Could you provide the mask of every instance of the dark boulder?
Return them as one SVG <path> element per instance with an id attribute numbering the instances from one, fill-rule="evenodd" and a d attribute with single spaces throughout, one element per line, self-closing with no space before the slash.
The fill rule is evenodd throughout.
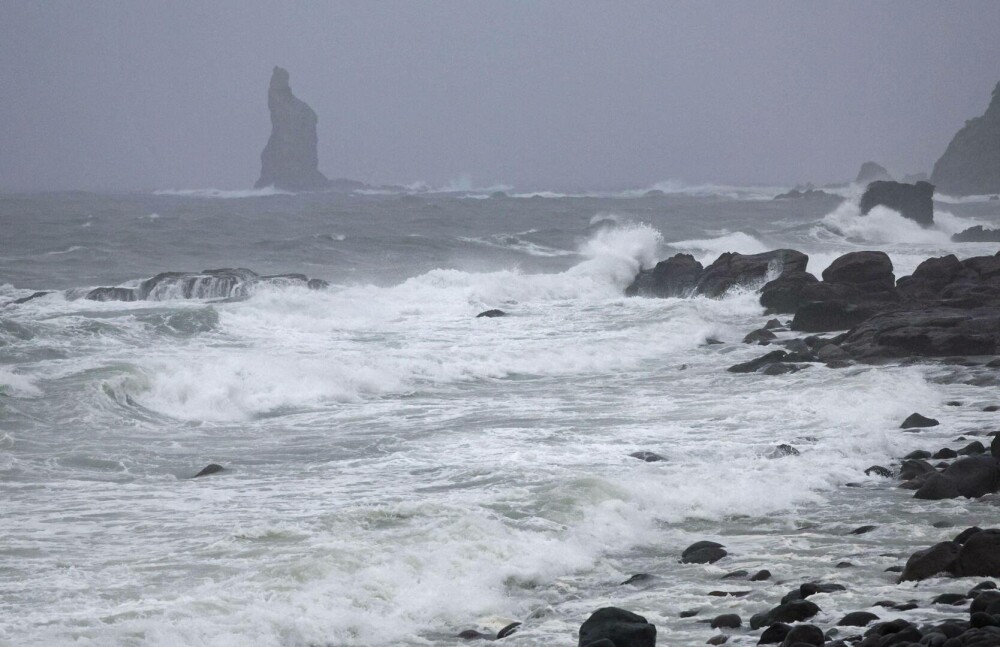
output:
<path id="1" fill-rule="evenodd" d="M 806 301 L 802 294 L 806 287 L 818 282 L 815 276 L 807 272 L 801 271 L 787 271 L 764 285 L 761 291 L 760 302 L 768 314 L 795 313 Z"/>
<path id="2" fill-rule="evenodd" d="M 858 611 L 856 612 L 848 613 L 836 624 L 839 626 L 847 626 L 864 627 L 880 619 L 878 615 L 870 612 Z"/>
<path id="3" fill-rule="evenodd" d="M 990 455 L 980 455 L 958 459 L 944 470 L 943 475 L 953 481 L 961 495 L 970 498 L 977 498 L 997 491 L 1000 487 L 1000 464 L 997 459 Z"/>
<path id="4" fill-rule="evenodd" d="M 986 111 L 982 116 L 966 121 L 965 126 L 957 132 L 942 156 L 935 163 L 931 180 L 939 186 L 941 191 L 953 195 L 989 194 L 1000 192 L 1000 82 L 993 91 L 991 101 Z"/>
<path id="5" fill-rule="evenodd" d="M 796 622 L 801 622 L 815 616 L 820 610 L 817 605 L 807 600 L 793 600 L 782 604 L 772 609 L 766 614 L 767 618 L 766 626 L 777 622 L 789 623 Z"/>
<path id="6" fill-rule="evenodd" d="M 221 465 L 215 464 L 209 464 L 191 478 L 197 478 L 206 476 L 220 472 L 224 471 L 224 469 Z"/>
<path id="7" fill-rule="evenodd" d="M 757 645 L 774 644 L 781 644 L 791 629 L 791 626 L 785 623 L 778 622 L 770 625 L 763 631 L 758 641 Z"/>
<path id="8" fill-rule="evenodd" d="M 957 307 L 946 301 L 928 303 L 917 303 L 874 314 L 853 327 L 838 343 L 852 356 L 859 358 L 880 358 L 920 356 L 931 357 L 994 355 L 1000 347 L 1000 305 L 975 305 L 971 308 Z M 982 300 L 976 296 L 977 303 L 982 304 Z"/>
<path id="9" fill-rule="evenodd" d="M 825 637 L 821 629 L 815 625 L 805 624 L 802 624 L 791 627 L 781 644 L 784 647 L 789 647 L 803 645 L 808 645 L 816 647 L 821 647 L 825 642 Z"/>
<path id="10" fill-rule="evenodd" d="M 957 278 L 964 268 L 955 255 L 946 255 L 946 256 L 930 258 L 920 263 L 911 275 L 900 278 L 897 282 L 897 288 L 903 294 L 911 298 L 933 298 L 946 286 Z"/>
<path id="11" fill-rule="evenodd" d="M 888 468 L 881 466 L 877 465 L 873 465 L 865 470 L 865 474 L 869 476 L 877 476 L 883 478 L 892 478 L 894 475 L 893 471 Z"/>
<path id="12" fill-rule="evenodd" d="M 316 131 L 317 115 L 306 103 L 295 97 L 290 89 L 288 72 L 280 67 L 274 67 L 268 90 L 268 104 L 272 128 L 270 137 L 261 155 L 261 173 L 254 188 L 271 187 L 288 190 L 311 190 L 325 188 L 330 182 L 318 169 L 317 136 Z"/>
<path id="13" fill-rule="evenodd" d="M 883 206 L 898 212 L 904 217 L 915 221 L 925 227 L 933 224 L 933 197 L 935 186 L 929 183 L 921 181 L 914 184 L 908 184 L 891 181 L 874 181 L 869 184 L 860 201 L 860 207 L 862 214 L 868 214 L 875 206 Z"/>
<path id="14" fill-rule="evenodd" d="M 734 373 L 748 373 L 755 372 L 768 365 L 776 362 L 780 362 L 788 356 L 787 352 L 780 350 L 774 350 L 762 356 L 749 361 L 731 366 L 727 370 Z"/>
<path id="15" fill-rule="evenodd" d="M 935 427 L 941 423 L 935 419 L 929 418 L 915 412 L 909 416 L 901 423 L 900 428 L 902 429 Z"/>
<path id="16" fill-rule="evenodd" d="M 892 263 L 888 255 L 880 251 L 859 251 L 845 254 L 835 259 L 831 265 L 822 272 L 823 281 L 831 283 L 843 283 L 863 286 L 867 289 L 891 290 L 895 284 L 895 278 Z"/>
<path id="17" fill-rule="evenodd" d="M 945 541 L 934 545 L 930 548 L 916 552 L 908 559 L 901 575 L 900 581 L 918 581 L 930 578 L 941 573 L 951 573 L 958 555 L 961 545 L 952 541 Z"/>
<path id="18" fill-rule="evenodd" d="M 691 545 L 683 551 L 681 558 L 681 563 L 713 563 L 725 557 L 728 553 L 724 549 L 723 545 L 709 541 L 700 541 Z"/>
<path id="19" fill-rule="evenodd" d="M 886 180 L 892 180 L 892 177 L 886 169 L 878 163 L 871 161 L 867 161 L 862 164 L 856 177 L 855 183 L 865 185 L 875 181 Z"/>
<path id="20" fill-rule="evenodd" d="M 503 317 L 507 316 L 507 313 L 501 310 L 497 309 L 491 309 L 481 312 L 476 315 L 476 318 L 494 318 Z"/>
<path id="21" fill-rule="evenodd" d="M 664 298 L 673 297 L 685 297 L 690 296 L 694 293 L 695 287 L 704 269 L 702 265 L 689 254 L 678 254 L 657 264 L 652 269 L 641 272 L 624 293 L 628 296 L 639 296 Z"/>
<path id="22" fill-rule="evenodd" d="M 712 297 L 720 297 L 733 287 L 755 288 L 759 286 L 769 274 L 776 276 L 789 272 L 805 272 L 809 257 L 797 251 L 788 249 L 780 249 L 759 254 L 747 255 L 730 252 L 722 254 L 719 258 L 704 270 L 699 279 L 696 288 L 697 293 Z"/>
<path id="23" fill-rule="evenodd" d="M 770 579 L 772 574 L 768 570 L 764 569 L 759 571 L 750 577 L 750 581 L 765 581 Z"/>
<path id="24" fill-rule="evenodd" d="M 826 332 L 851 329 L 870 318 L 873 313 L 872 307 L 865 307 L 850 303 L 844 300 L 825 300 L 804 303 L 796 312 L 791 325 L 792 330 L 804 332 Z"/>
<path id="25" fill-rule="evenodd" d="M 764 328 L 752 331 L 745 336 L 742 343 L 749 344 L 755 344 L 766 345 L 772 341 L 776 340 L 777 336 L 769 330 L 763 329 Z"/>
<path id="26" fill-rule="evenodd" d="M 913 498 L 928 500 L 935 500 L 952 499 L 961 496 L 957 485 L 954 480 L 942 474 L 933 474 L 918 488 Z"/>
<path id="27" fill-rule="evenodd" d="M 605 640 L 609 641 L 616 647 L 655 647 L 656 637 L 656 629 L 654 625 L 647 622 L 645 618 L 626 610 L 614 607 L 605 607 L 594 612 L 582 625 L 579 631 L 578 647 L 584 647 Z"/>
<path id="28" fill-rule="evenodd" d="M 499 640 L 505 638 L 517 632 L 517 630 L 521 627 L 522 623 L 520 622 L 513 622 L 500 629 L 497 634 L 495 639 Z"/>
<path id="29" fill-rule="evenodd" d="M 733 629 L 738 628 L 742 625 L 742 621 L 739 615 L 735 614 L 724 614 L 717 616 L 711 620 L 710 626 L 713 628 L 728 628 Z"/>

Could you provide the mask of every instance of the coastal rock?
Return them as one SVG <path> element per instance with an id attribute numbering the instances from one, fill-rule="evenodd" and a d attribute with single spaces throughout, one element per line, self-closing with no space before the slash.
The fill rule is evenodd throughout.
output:
<path id="1" fill-rule="evenodd" d="M 823 282 L 850 284 L 859 286 L 867 290 L 892 290 L 896 282 L 891 261 L 888 255 L 880 251 L 859 251 L 845 254 L 837 258 L 822 273 Z"/>
<path id="2" fill-rule="evenodd" d="M 914 412 L 903 421 L 900 426 L 901 429 L 921 428 L 925 428 L 937 426 L 940 424 L 938 420 L 926 417 L 919 413 Z"/>
<path id="3" fill-rule="evenodd" d="M 274 67 L 269 85 L 268 100 L 272 129 L 270 137 L 261 154 L 261 173 L 254 188 L 273 186 L 279 189 L 295 191 L 320 189 L 328 186 L 329 181 L 318 169 L 317 136 L 316 131 L 317 117 L 315 112 L 304 102 L 293 95 L 289 83 L 289 73 L 281 67 Z"/>
<path id="4" fill-rule="evenodd" d="M 957 278 L 964 269 L 962 264 L 955 255 L 947 255 L 928 259 L 920 263 L 911 275 L 900 278 L 897 282 L 897 288 L 903 295 L 911 299 L 931 299 L 937 297 L 941 290 Z"/>
<path id="5" fill-rule="evenodd" d="M 697 563 L 702 564 L 709 563 L 713 563 L 720 560 L 728 554 L 722 545 L 715 542 L 707 541 L 700 541 L 694 543 L 684 550 L 681 556 L 681 563 Z"/>
<path id="6" fill-rule="evenodd" d="M 966 229 L 958 233 L 952 235 L 951 240 L 954 242 L 1000 242 L 1000 229 L 986 229 L 981 225 L 977 225 Z"/>
<path id="7" fill-rule="evenodd" d="M 855 325 L 838 343 L 855 358 L 928 356 L 926 357 L 944 357 L 956 355 L 994 355 L 1000 347 L 1000 305 L 985 305 L 980 307 L 964 308 L 941 302 L 928 305 L 916 304 L 875 314 Z"/>
<path id="8" fill-rule="evenodd" d="M 830 301 L 814 301 L 806 303 L 797 309 L 791 325 L 792 330 L 803 332 L 828 332 L 842 330 L 849 330 L 869 319 L 873 314 L 873 309 L 850 304 L 840 299 Z"/>
<path id="9" fill-rule="evenodd" d="M 952 541 L 945 541 L 934 545 L 930 548 L 916 552 L 907 560 L 900 578 L 900 582 L 911 581 L 918 581 L 930 578 L 941 573 L 951 573 L 962 545 Z"/>
<path id="10" fill-rule="evenodd" d="M 837 624 L 837 626 L 847 626 L 864 627 L 880 619 L 878 615 L 870 612 L 858 611 L 849 613 L 842 618 Z"/>
<path id="11" fill-rule="evenodd" d="M 691 296 L 704 269 L 702 265 L 689 254 L 678 254 L 657 264 L 652 269 L 641 272 L 626 290 L 626 296 L 641 296 L 665 298 Z"/>
<path id="12" fill-rule="evenodd" d="M 492 309 L 481 312 L 475 316 L 478 318 L 497 318 L 507 316 L 507 313 L 501 310 L 497 309 Z"/>
<path id="13" fill-rule="evenodd" d="M 932 180 L 942 192 L 953 195 L 990 194 L 1000 192 L 1000 82 L 993 90 L 991 101 L 985 113 L 981 116 L 967 121 L 964 127 L 958 131 L 943 154 L 934 165 Z"/>
<path id="14" fill-rule="evenodd" d="M 986 529 L 975 533 L 965 541 L 960 550 L 955 565 L 956 576 L 963 577 L 981 576 L 988 577 L 1000 577 L 1000 529 Z"/>
<path id="15" fill-rule="evenodd" d="M 883 206 L 898 212 L 904 217 L 914 221 L 926 227 L 933 224 L 933 196 L 935 187 L 929 182 L 918 182 L 914 184 L 907 184 L 889 181 L 876 181 L 869 184 L 860 201 L 861 214 L 866 215 L 876 206 Z"/>
<path id="16" fill-rule="evenodd" d="M 765 284 L 761 291 L 760 304 L 765 307 L 768 314 L 794 313 L 806 300 L 802 295 L 805 288 L 810 285 L 819 282 L 814 275 L 803 271 L 795 271 L 791 272 L 785 272 L 775 279 Z"/>
<path id="17" fill-rule="evenodd" d="M 932 474 L 920 487 L 914 495 L 914 498 L 926 500 L 939 500 L 956 498 L 961 496 L 958 486 L 953 479 L 941 474 Z"/>
<path id="18" fill-rule="evenodd" d="M 743 339 L 743 343 L 748 344 L 758 344 L 765 345 L 778 338 L 774 333 L 764 328 L 749 332 Z"/>
<path id="19" fill-rule="evenodd" d="M 86 294 L 85 299 L 101 301 L 165 301 L 179 299 L 222 299 L 249 297 L 260 284 L 281 287 L 305 287 L 311 289 L 322 289 L 329 286 L 327 282 L 319 279 L 311 279 L 301 274 L 291 274 L 260 276 L 247 268 L 223 268 L 205 270 L 198 272 L 163 272 L 142 281 L 136 288 L 106 287 L 95 288 Z"/>
<path id="20" fill-rule="evenodd" d="M 778 622 L 770 625 L 762 632 L 757 644 L 759 645 L 770 644 L 781 644 L 791 629 L 790 625 Z"/>
<path id="21" fill-rule="evenodd" d="M 815 625 L 805 624 L 792 626 L 789 631 L 781 643 L 782 647 L 797 647 L 809 645 L 809 646 L 820 647 L 825 644 L 825 637 L 821 629 Z"/>
<path id="22" fill-rule="evenodd" d="M 638 459 L 645 462 L 659 462 L 667 460 L 662 456 L 653 452 L 642 450 L 644 451 L 637 451 L 629 454 L 630 457 Z"/>
<path id="23" fill-rule="evenodd" d="M 224 469 L 221 465 L 215 464 L 209 464 L 191 478 L 197 478 L 206 476 L 220 472 L 224 471 Z"/>
<path id="24" fill-rule="evenodd" d="M 742 621 L 739 615 L 735 614 L 723 614 L 712 619 L 710 623 L 711 628 L 728 628 L 733 629 L 738 628 L 742 625 Z"/>
<path id="25" fill-rule="evenodd" d="M 840 199 L 840 197 L 824 191 L 812 188 L 799 189 L 795 188 L 787 192 L 774 196 L 773 200 L 809 199 L 835 198 Z"/>
<path id="26" fill-rule="evenodd" d="M 751 630 L 779 623 L 792 623 L 807 620 L 819 613 L 820 609 L 817 605 L 807 600 L 793 600 L 781 604 L 767 612 L 757 614 L 750 619 Z"/>
<path id="27" fill-rule="evenodd" d="M 788 272 L 804 272 L 808 261 L 808 256 L 798 251 L 787 249 L 780 249 L 764 253 L 749 255 L 729 252 L 723 254 L 704 270 L 697 282 L 696 292 L 713 298 L 720 297 L 732 288 L 740 286 L 745 287 L 755 287 L 770 274 L 776 277 Z"/>
<path id="28" fill-rule="evenodd" d="M 616 647 L 655 647 L 656 635 L 656 628 L 643 617 L 623 609 L 612 607 L 604 607 L 594 612 L 582 625 L 579 631 L 578 647 L 594 646 L 601 641 L 608 641 Z"/>
<path id="29" fill-rule="evenodd" d="M 990 455 L 964 457 L 957 460 L 944 470 L 943 475 L 954 482 L 960 494 L 968 498 L 977 498 L 998 491 L 1000 487 L 1000 464 L 997 459 Z"/>
<path id="30" fill-rule="evenodd" d="M 885 168 L 877 163 L 872 161 L 867 161 L 862 164 L 856 177 L 855 182 L 857 184 L 866 185 L 874 181 L 887 180 L 892 180 L 893 178 Z"/>

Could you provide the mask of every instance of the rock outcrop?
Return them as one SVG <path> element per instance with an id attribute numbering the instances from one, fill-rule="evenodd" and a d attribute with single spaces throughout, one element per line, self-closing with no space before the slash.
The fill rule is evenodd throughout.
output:
<path id="1" fill-rule="evenodd" d="M 328 186 L 329 181 L 318 169 L 317 138 L 316 130 L 317 114 L 304 102 L 293 95 L 289 85 L 289 73 L 281 67 L 274 67 L 268 90 L 268 104 L 272 127 L 271 135 L 261 155 L 261 174 L 254 188 L 273 186 L 279 189 L 296 191 L 321 189 Z"/>
<path id="2" fill-rule="evenodd" d="M 875 181 L 890 181 L 894 179 L 885 168 L 878 164 L 872 161 L 863 163 L 855 180 L 855 183 L 866 185 Z"/>
<path id="3" fill-rule="evenodd" d="M 328 283 L 320 279 L 311 279 L 301 274 L 290 274 L 262 276 L 246 268 L 226 268 L 191 272 L 164 272 L 141 282 L 135 287 L 97 287 L 86 293 L 83 298 L 96 301 L 162 301 L 178 299 L 199 299 L 242 298 L 250 296 L 259 285 L 271 285 L 279 287 L 298 286 L 314 289 L 328 288 Z"/>
<path id="4" fill-rule="evenodd" d="M 626 296 L 679 297 L 702 295 L 715 298 L 723 296 L 729 290 L 737 287 L 756 288 L 770 276 L 778 278 L 790 274 L 804 272 L 809 257 L 795 250 L 780 249 L 774 251 L 751 255 L 729 252 L 720 255 L 712 264 L 705 268 L 689 254 L 678 254 L 657 264 L 654 268 L 640 272 L 626 291 Z"/>
<path id="5" fill-rule="evenodd" d="M 860 201 L 861 212 L 866 215 L 876 206 L 884 206 L 899 212 L 902 216 L 915 221 L 925 227 L 933 224 L 933 197 L 935 186 L 927 182 L 918 182 L 914 184 L 908 184 L 890 181 L 876 181 L 869 184 Z"/>
<path id="6" fill-rule="evenodd" d="M 952 235 L 951 240 L 954 242 L 1000 242 L 1000 229 L 988 229 L 978 225 L 966 229 L 961 232 Z"/>
<path id="7" fill-rule="evenodd" d="M 984 115 L 967 121 L 964 127 L 957 132 L 944 153 L 935 164 L 931 180 L 942 192 L 953 195 L 991 194 L 1000 192 L 1000 82 L 992 92 L 992 99 Z"/>

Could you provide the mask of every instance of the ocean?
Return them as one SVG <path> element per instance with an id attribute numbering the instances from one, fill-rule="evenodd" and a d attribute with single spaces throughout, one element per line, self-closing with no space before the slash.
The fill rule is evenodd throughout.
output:
<path id="1" fill-rule="evenodd" d="M 715 300 L 626 298 L 623 291 L 639 270 L 680 251 L 708 264 L 721 253 L 793 248 L 808 254 L 813 275 L 847 251 L 878 249 L 891 255 L 898 279 L 929 256 L 994 254 L 996 244 L 952 243 L 949 236 L 972 225 L 1000 225 L 1000 203 L 981 197 L 936 200 L 935 225 L 927 230 L 882 207 L 860 216 L 857 186 L 839 189 L 843 197 L 772 201 L 781 188 L 668 185 L 645 191 L 520 194 L 511 188 L 304 193 L 199 190 L 0 195 L 0 645 L 95 645 L 176 646 L 458 645 L 463 629 L 492 634 L 511 622 L 523 623 L 505 645 L 574 645 L 580 622 L 602 605 L 626 608 L 657 624 L 660 645 L 696 645 L 718 632 L 700 621 L 726 612 L 747 616 L 772 607 L 783 590 L 811 580 L 843 584 L 847 591 L 816 594 L 822 624 L 880 601 L 932 598 L 925 584 L 897 584 L 891 565 L 968 525 L 996 523 L 996 500 L 920 501 L 864 469 L 998 424 L 986 406 L 1000 403 L 995 374 L 938 360 L 831 369 L 822 365 L 780 376 L 732 374 L 724 369 L 762 354 L 741 338 L 767 321 L 752 285 Z M 262 283 L 237 291 L 209 284 L 197 299 L 166 290 L 154 300 L 100 302 L 82 298 L 94 286 L 131 286 L 160 272 L 245 267 L 261 275 L 298 273 L 330 283 L 324 288 Z M 712 565 L 677 563 L 681 550 L 702 538 L 723 543 L 730 555 Z M 949 617 L 949 609 L 925 606 L 911 611 L 878 609 L 882 619 L 932 620 Z M 918 435 L 899 432 L 899 422 L 915 410 L 943 421 Z M 767 582 L 719 579 L 737 569 L 772 571 Z M 754 645 L 758 636 L 737 629 L 727 645 Z M 653 451 L 666 460 L 647 464 L 628 454 Z M 211 462 L 225 471 L 191 479 Z M 487 309 L 502 309 L 505 318 L 476 318 Z M 933 589 L 967 591 L 966 580 Z"/>

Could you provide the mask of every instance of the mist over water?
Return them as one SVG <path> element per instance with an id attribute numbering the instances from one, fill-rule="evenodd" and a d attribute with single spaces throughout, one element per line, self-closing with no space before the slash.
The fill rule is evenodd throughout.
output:
<path id="1" fill-rule="evenodd" d="M 907 414 L 959 398 L 967 403 L 946 431 L 927 430 L 921 447 L 982 426 L 993 393 L 961 377 L 964 368 L 927 365 L 811 369 L 776 377 L 735 375 L 723 369 L 760 353 L 739 340 L 765 321 L 755 293 L 740 289 L 719 300 L 624 298 L 635 272 L 679 251 L 709 262 L 721 253 L 790 247 L 807 252 L 815 275 L 845 250 L 884 249 L 901 277 L 930 255 L 986 253 L 989 245 L 950 243 L 949 234 L 971 225 L 1000 223 L 994 202 L 937 202 L 934 228 L 923 230 L 886 209 L 860 217 L 855 201 L 770 201 L 754 188 L 544 197 L 485 196 L 473 186 L 438 194 L 418 189 L 382 194 L 178 191 L 123 194 L 59 194 L 0 197 L 0 217 L 13 225 L 0 256 L 0 477 L 6 521 L 0 544 L 0 643 L 14 645 L 452 645 L 463 628 L 495 631 L 513 620 L 525 623 L 511 645 L 566 644 L 587 614 L 606 603 L 640 610 L 658 626 L 663 644 L 704 642 L 704 626 L 677 619 L 680 610 L 700 605 L 727 569 L 767 567 L 782 581 L 808 573 L 850 585 L 848 593 L 822 600 L 824 623 L 896 589 L 879 571 L 927 541 L 926 531 L 909 523 L 915 513 L 960 522 L 989 503 L 914 502 L 862 470 L 911 450 L 918 441 L 893 431 Z M 298 272 L 331 282 L 327 289 L 262 284 L 236 298 L 185 299 L 169 289 L 134 303 L 80 299 L 93 286 L 132 285 L 162 271 L 198 271 L 217 267 L 247 267 L 262 275 Z M 732 554 L 723 566 L 678 565 L 679 550 L 703 537 L 721 540 Z M 713 606 L 745 616 L 771 605 L 767 591 L 720 600 Z M 832 563 L 849 556 L 877 567 L 834 571 Z M 638 449 L 658 452 L 666 462 L 644 463 L 627 456 Z M 188 479 L 210 462 L 227 469 L 211 477 Z M 647 585 L 618 585 L 638 571 L 654 575 Z M 865 522 L 879 525 L 878 536 L 845 534 Z M 800 456 L 773 458 L 781 442 L 797 446 Z M 505 310 L 504 319 L 475 318 L 490 307 Z M 17 305 L 14 301 L 40 290 L 52 292 Z M 883 505 L 863 505 L 876 489 Z"/>

